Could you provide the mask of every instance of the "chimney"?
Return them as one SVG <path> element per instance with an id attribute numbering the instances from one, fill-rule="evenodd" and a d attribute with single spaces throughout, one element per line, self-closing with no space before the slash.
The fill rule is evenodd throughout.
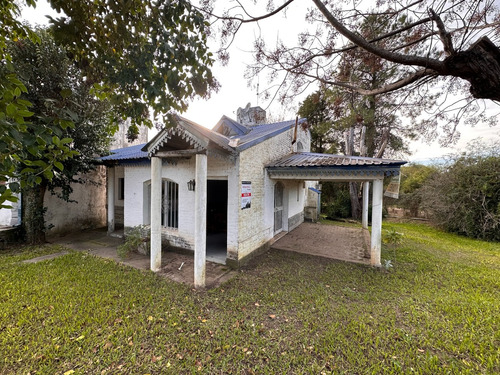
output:
<path id="1" fill-rule="evenodd" d="M 266 123 L 266 111 L 261 108 L 260 106 L 252 107 L 250 103 L 248 103 L 245 108 L 238 108 L 237 113 L 237 121 L 241 124 L 247 126 L 253 126 Z"/>

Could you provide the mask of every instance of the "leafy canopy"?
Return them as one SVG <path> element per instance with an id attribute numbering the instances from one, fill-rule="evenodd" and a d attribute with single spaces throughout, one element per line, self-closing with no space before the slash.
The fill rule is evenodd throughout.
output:
<path id="1" fill-rule="evenodd" d="M 103 0 L 84 2 L 73 0 L 51 0 L 51 6 L 65 15 L 52 20 L 56 41 L 66 46 L 70 56 L 85 73 L 85 80 L 93 86 L 95 95 L 102 99 L 108 99 L 116 109 L 113 120 L 131 118 L 132 124 L 129 134 L 133 137 L 138 132 L 137 124 L 151 125 L 149 109 L 153 109 L 154 116 L 166 119 L 172 110 L 182 111 L 186 109 L 189 99 L 197 95 L 206 97 L 218 86 L 210 71 L 213 59 L 206 46 L 207 24 L 200 13 L 186 0 L 169 1 L 165 0 L 153 1 L 132 0 L 111 2 Z M 41 182 L 42 176 L 50 179 L 63 161 L 76 155 L 68 146 L 72 140 L 61 138 L 53 132 L 52 124 L 63 128 L 73 127 L 72 117 L 52 118 L 47 127 L 32 128 L 31 122 L 27 121 L 33 113 L 30 109 L 30 103 L 20 97 L 28 91 L 15 73 L 6 50 L 7 43 L 27 38 L 33 41 L 38 41 L 30 27 L 19 22 L 19 4 L 11 0 L 1 0 L 0 12 L 0 207 L 5 207 L 4 202 L 17 200 L 11 193 L 19 191 L 19 185 L 33 185 Z M 25 5 L 36 6 L 36 0 L 24 0 Z"/>

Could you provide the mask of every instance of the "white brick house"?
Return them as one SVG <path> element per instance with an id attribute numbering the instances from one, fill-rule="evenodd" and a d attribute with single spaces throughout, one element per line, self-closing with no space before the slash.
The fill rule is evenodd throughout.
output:
<path id="1" fill-rule="evenodd" d="M 151 226 L 151 270 L 158 270 L 161 263 L 161 247 L 167 245 L 194 251 L 195 259 L 195 286 L 204 286 L 206 259 L 218 260 L 235 267 L 260 251 L 267 249 L 275 236 L 282 231 L 290 231 L 304 221 L 305 206 L 318 202 L 309 188 L 318 180 L 357 181 L 375 181 L 374 189 L 381 198 L 381 185 L 384 175 L 399 173 L 399 167 L 403 162 L 310 153 L 310 134 L 304 119 L 265 124 L 265 113 L 258 107 L 238 110 L 239 123 L 223 115 L 216 126 L 210 130 L 179 116 L 146 144 L 115 150 L 112 155 L 101 158 L 108 167 L 108 231 L 115 231 L 115 205 L 119 202 L 123 204 L 123 223 L 125 228 L 145 224 Z M 380 265 L 380 238 L 374 238 L 379 247 L 375 251 L 373 264 Z M 373 221 L 382 212 L 374 197 Z"/>

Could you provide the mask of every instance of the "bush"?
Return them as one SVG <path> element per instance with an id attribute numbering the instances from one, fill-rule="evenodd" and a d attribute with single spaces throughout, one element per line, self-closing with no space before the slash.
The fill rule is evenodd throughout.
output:
<path id="1" fill-rule="evenodd" d="M 117 247 L 117 252 L 119 257 L 123 259 L 129 256 L 130 252 L 138 252 L 142 254 L 149 254 L 150 250 L 150 236 L 149 227 L 145 225 L 140 225 L 127 229 L 125 235 L 125 243 Z"/>
<path id="2" fill-rule="evenodd" d="M 428 182 L 422 189 L 423 206 L 431 213 L 432 220 L 447 231 L 464 235 L 469 237 L 500 242 L 500 143 L 489 146 L 475 143 L 469 150 L 461 155 L 452 157 L 447 165 Z"/>
<path id="3" fill-rule="evenodd" d="M 418 164 L 413 164 L 401 168 L 401 180 L 400 195 L 398 200 L 388 199 L 389 202 L 394 202 L 395 205 L 409 211 L 409 215 L 413 217 L 418 217 L 421 210 L 423 196 L 422 195 L 422 188 L 438 171 L 438 167 L 434 166 L 429 166 Z"/>

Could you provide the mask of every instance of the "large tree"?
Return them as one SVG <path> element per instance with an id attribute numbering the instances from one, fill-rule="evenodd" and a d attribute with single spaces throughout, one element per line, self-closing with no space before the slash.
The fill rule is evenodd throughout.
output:
<path id="1" fill-rule="evenodd" d="M 109 120 L 111 114 L 109 102 L 97 99 L 92 92 L 92 86 L 68 57 L 64 49 L 56 45 L 54 39 L 47 31 L 37 30 L 38 42 L 23 40 L 9 43 L 8 51 L 12 59 L 12 64 L 27 91 L 20 97 L 30 102 L 33 114 L 30 118 L 29 139 L 35 139 L 35 143 L 52 147 L 52 144 L 71 142 L 68 147 L 73 156 L 61 161 L 54 161 L 54 170 L 47 168 L 40 174 L 32 167 L 41 161 L 48 163 L 35 150 L 30 153 L 33 144 L 27 143 L 23 146 L 29 151 L 26 159 L 22 161 L 23 175 L 37 177 L 37 184 L 25 184 L 22 188 L 23 227 L 29 243 L 39 243 L 45 241 L 44 204 L 44 196 L 47 189 L 58 194 L 62 198 L 68 200 L 71 192 L 71 183 L 84 182 L 84 174 L 95 168 L 95 158 L 108 150 L 111 137 L 111 124 Z M 68 118 L 75 126 L 68 126 L 61 118 Z"/>
<path id="2" fill-rule="evenodd" d="M 293 97 L 312 82 L 343 87 L 362 95 L 375 95 L 397 91 L 401 99 L 409 93 L 419 94 L 423 100 L 429 95 L 440 94 L 441 101 L 437 101 L 432 113 L 422 114 L 433 120 L 425 125 L 435 125 L 427 131 L 433 132 L 437 124 L 441 121 L 447 133 L 452 134 L 461 119 L 466 118 L 473 124 L 483 115 L 476 99 L 500 100 L 500 52 L 498 47 L 500 36 L 500 18 L 498 4 L 494 0 L 476 1 L 432 0 L 380 0 L 375 3 L 368 1 L 331 1 L 311 0 L 311 5 L 305 14 L 306 23 L 298 25 L 299 35 L 295 45 L 288 45 L 280 39 L 266 40 L 267 34 L 259 35 L 255 42 L 255 62 L 248 72 L 251 77 L 263 72 L 268 72 L 272 80 L 282 80 L 275 87 L 279 87 L 281 100 Z M 203 9 L 209 14 L 222 22 L 220 57 L 226 60 L 228 48 L 236 33 L 245 24 L 255 22 L 263 23 L 268 19 L 278 17 L 299 4 L 293 0 L 284 0 L 277 7 L 269 1 L 266 13 L 254 17 L 257 11 L 247 3 L 239 1 L 237 5 L 220 12 L 215 8 L 217 1 L 205 0 Z M 337 75 L 337 69 L 344 52 L 361 50 L 398 68 L 400 73 L 391 80 L 382 82 L 376 87 L 366 88 L 351 80 Z M 362 21 L 371 17 L 385 17 L 391 26 L 387 31 L 376 36 L 364 32 Z"/>
<path id="3" fill-rule="evenodd" d="M 218 86 L 210 71 L 214 59 L 206 46 L 207 25 L 201 13 L 185 0 L 152 0 L 106 1 L 48 0 L 53 8 L 64 13 L 52 22 L 57 41 L 66 46 L 70 56 L 85 73 L 86 80 L 93 85 L 94 92 L 101 98 L 110 100 L 117 109 L 115 119 L 132 118 L 130 135 L 133 139 L 138 124 L 151 124 L 150 108 L 154 117 L 167 118 L 172 110 L 181 111 L 186 110 L 188 101 L 196 95 L 206 97 Z M 18 190 L 19 183 L 33 185 L 40 181 L 40 173 L 55 169 L 55 163 L 63 161 L 72 155 L 67 146 L 71 143 L 70 138 L 63 142 L 59 139 L 49 147 L 33 144 L 30 153 L 22 146 L 32 139 L 29 131 L 30 103 L 20 97 L 27 90 L 14 73 L 5 49 L 7 42 L 28 38 L 36 42 L 36 37 L 28 26 L 21 24 L 18 19 L 20 13 L 19 4 L 36 5 L 34 0 L 16 2 L 12 0 L 0 0 L 0 63 L 3 67 L 0 82 L 0 181 L 7 184 L 0 184 L 0 208 L 6 200 L 13 200 L 11 190 Z M 16 172 L 32 151 L 36 153 L 37 163 L 31 167 L 38 169 L 36 174 L 30 173 L 31 179 Z M 61 118 L 65 126 L 72 126 L 71 119 Z"/>

